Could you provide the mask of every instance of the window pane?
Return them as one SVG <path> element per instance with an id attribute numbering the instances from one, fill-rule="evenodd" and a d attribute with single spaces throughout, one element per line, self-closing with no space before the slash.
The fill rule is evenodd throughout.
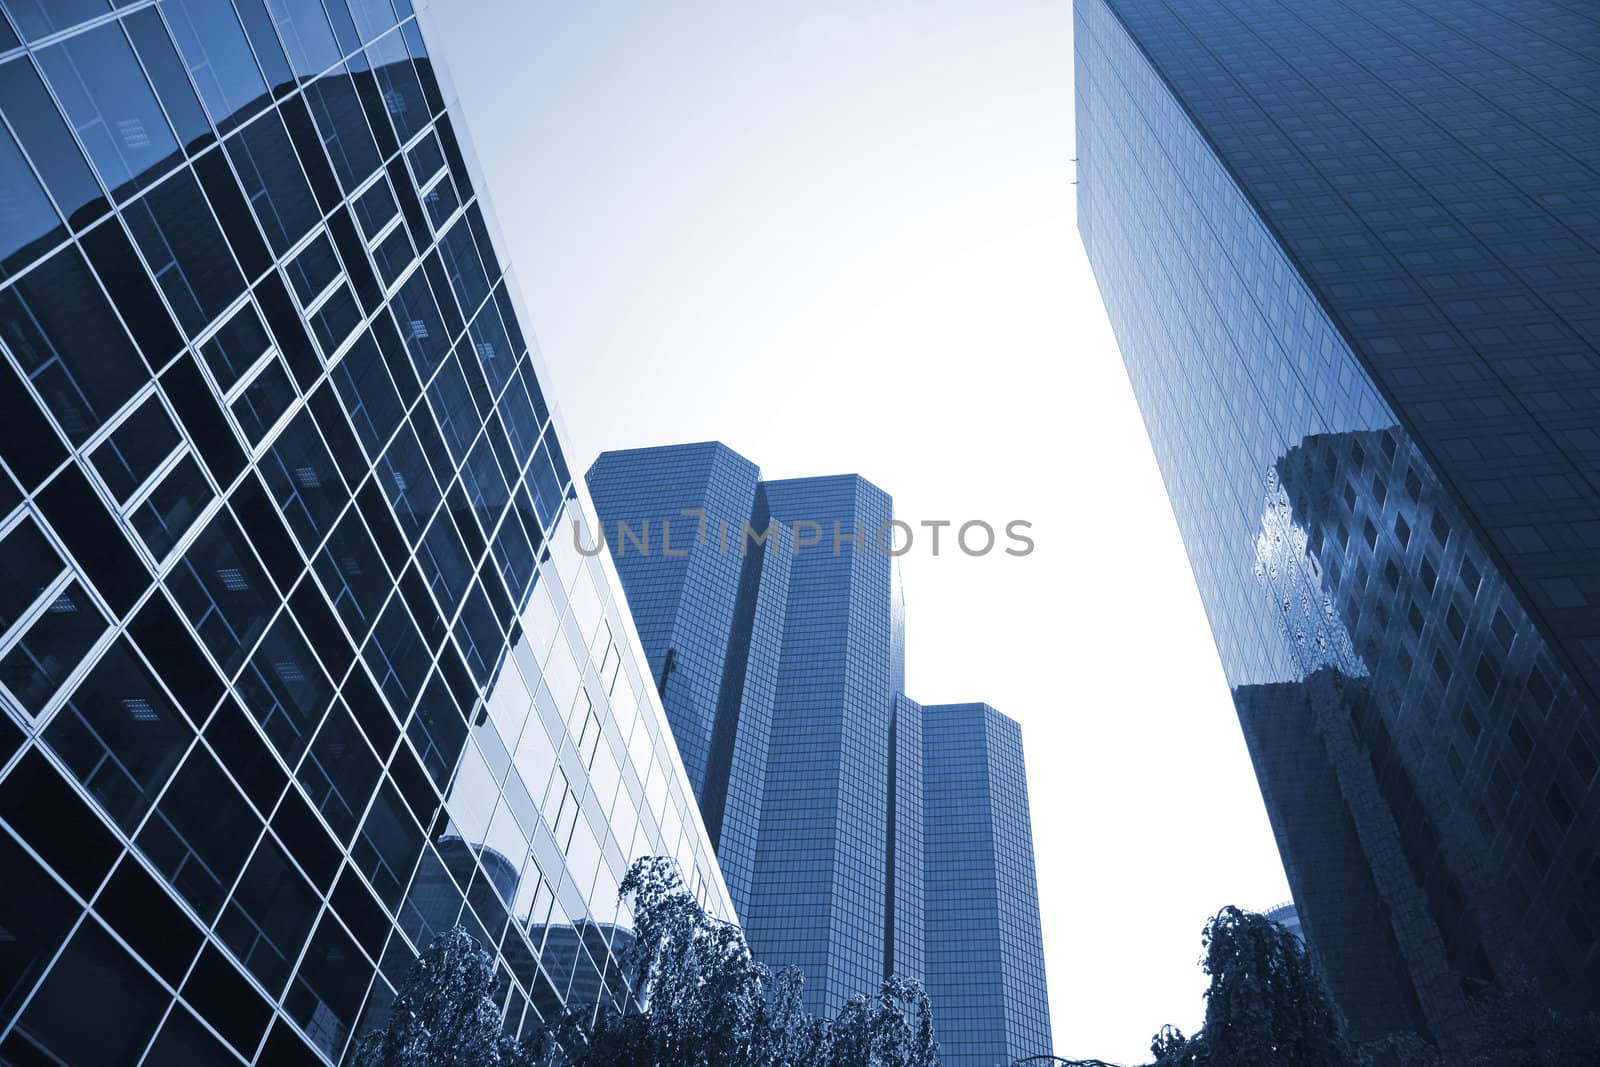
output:
<path id="1" fill-rule="evenodd" d="M 170 178 L 123 212 L 135 239 L 183 326 L 193 336 L 204 328 L 245 290 L 245 282 L 192 173 L 186 170 Z"/>
<path id="2" fill-rule="evenodd" d="M 120 198 L 172 166 L 178 157 L 178 145 L 118 23 L 109 23 L 56 44 L 38 54 L 39 62 L 104 182 Z"/>
<path id="3" fill-rule="evenodd" d="M 353 833 L 381 773 L 381 769 L 366 742 L 358 732 L 348 713 L 340 707 L 330 712 L 308 754 L 299 769 L 298 778 L 316 806 L 342 841 L 348 841 Z"/>
<path id="4" fill-rule="evenodd" d="M 288 1012 L 318 1047 L 337 1062 L 355 1021 L 356 1015 L 374 973 L 373 967 L 330 913 L 325 913 L 305 955 L 285 1002 Z"/>
<path id="5" fill-rule="evenodd" d="M 166 476 L 150 495 L 131 515 L 131 521 L 146 545 L 158 561 L 163 560 L 211 501 L 214 495 L 193 455 L 186 455 Z"/>
<path id="6" fill-rule="evenodd" d="M 266 103 L 266 87 L 247 44 L 245 36 L 231 5 L 217 0 L 168 0 L 162 5 L 190 71 L 214 123 L 225 132 Z"/>
<path id="7" fill-rule="evenodd" d="M 124 24 L 170 121 L 175 125 L 179 141 L 192 150 L 213 138 L 212 129 L 190 82 L 186 68 L 177 53 L 170 37 L 155 8 L 147 8 L 128 16 Z"/>
<path id="8" fill-rule="evenodd" d="M 232 409 L 247 439 L 253 444 L 259 444 L 297 397 L 282 360 L 274 357 L 249 384 L 232 405 Z"/>
<path id="9" fill-rule="evenodd" d="M 325 233 L 320 233 L 286 266 L 286 271 L 303 308 L 310 304 L 339 276 L 341 268 L 330 241 Z"/>
<path id="10" fill-rule="evenodd" d="M 332 699 L 333 688 L 304 638 L 286 614 L 280 616 L 236 683 L 246 705 L 278 752 L 289 766 L 295 766 Z"/>
<path id="11" fill-rule="evenodd" d="M 302 411 L 262 459 L 260 469 L 276 503 L 302 546 L 308 553 L 321 541 L 349 499 L 349 495 L 309 411 Z"/>
<path id="12" fill-rule="evenodd" d="M 277 26 L 278 32 L 286 47 L 294 73 L 302 79 L 313 77 L 325 70 L 339 58 L 339 50 L 334 40 L 326 14 L 318 0 L 267 0 L 267 5 Z"/>
<path id="13" fill-rule="evenodd" d="M 24 517 L 23 521 L 11 530 L 0 543 L 0 636 L 6 632 L 65 568 L 65 563 L 31 517 Z"/>
<path id="14" fill-rule="evenodd" d="M 19 141 L 43 177 L 46 187 L 73 226 L 83 227 L 107 211 L 103 193 L 32 64 L 24 56 L 0 66 L 0 105 Z"/>
<path id="15" fill-rule="evenodd" d="M 61 240 L 65 233 L 60 219 L 8 131 L 0 128 L 0 202 L 5 205 L 0 220 L 0 280 L 10 270 L 25 265 L 48 246 Z"/>
<path id="16" fill-rule="evenodd" d="M 222 391 L 229 391 L 243 374 L 258 362 L 269 346 L 269 337 L 252 302 L 247 301 L 213 336 L 202 349 L 206 362 Z"/>
<path id="17" fill-rule="evenodd" d="M 319 902 L 305 878 L 296 870 L 273 839 L 267 835 L 250 862 L 218 924 L 217 933 L 234 954 L 273 994 L 281 990 L 289 975 L 290 969 L 312 925 Z"/>
<path id="18" fill-rule="evenodd" d="M 187 722 L 159 688 L 153 677 L 124 638 L 110 649 L 51 722 L 44 739 L 124 830 L 132 832 L 177 766 L 194 735 Z"/>
<path id="19" fill-rule="evenodd" d="M 207 922 L 217 913 L 227 886 L 233 882 L 259 834 L 260 823 L 234 785 L 227 778 L 216 761 L 203 747 L 194 748 L 135 841 L 161 872 Z"/>
<path id="20" fill-rule="evenodd" d="M 11 0 L 6 6 L 25 39 L 32 41 L 106 13 L 110 9 L 106 0 Z"/>
<path id="21" fill-rule="evenodd" d="M 19 1021 L 14 1036 L 47 1053 L 63 1064 L 129 1063 L 136 1062 L 166 1008 L 169 999 L 152 978 L 96 922 L 86 921 L 76 932 Z M 93 1025 L 85 1025 L 85 1005 L 94 1005 Z"/>
<path id="22" fill-rule="evenodd" d="M 67 246 L 0 295 L 0 333 L 71 441 L 81 443 L 150 378 L 147 370 L 77 248 Z"/>
<path id="23" fill-rule="evenodd" d="M 157 396 L 152 393 L 92 454 L 93 465 L 118 501 L 125 501 L 182 442 L 178 432 Z"/>
<path id="24" fill-rule="evenodd" d="M 237 169 L 246 193 L 275 252 L 282 256 L 318 222 L 320 213 L 282 122 L 274 111 L 227 142 L 227 153 Z"/>
<path id="25" fill-rule="evenodd" d="M 377 146 L 361 106 L 354 80 L 342 66 L 320 78 L 306 88 L 306 99 L 334 167 L 344 188 L 348 191 L 364 180 L 378 165 L 380 159 Z"/>
<path id="26" fill-rule="evenodd" d="M 0 1027 L 6 1026 L 60 945 L 80 911 L 64 890 L 7 835 L 0 834 L 0 869 L 7 873 L 0 881 L 0 926 L 8 935 L 4 951 L 0 953 Z"/>
<path id="27" fill-rule="evenodd" d="M 183 611 L 228 675 L 232 675 L 243 659 L 245 650 L 256 641 L 279 600 L 260 564 L 256 560 L 231 514 L 225 509 L 218 513 L 168 578 L 168 585 Z"/>
<path id="28" fill-rule="evenodd" d="M 23 638 L 0 662 L 0 678 L 25 708 L 37 714 L 89 651 L 107 627 L 107 620 L 78 581 L 72 580 L 31 625 Z"/>

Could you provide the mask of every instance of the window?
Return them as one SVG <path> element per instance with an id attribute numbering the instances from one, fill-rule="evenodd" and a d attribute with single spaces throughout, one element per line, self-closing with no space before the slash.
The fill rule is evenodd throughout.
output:
<path id="1" fill-rule="evenodd" d="M 119 200 L 126 197 L 179 160 L 177 143 L 119 24 L 112 22 L 69 38 L 37 53 L 43 70 L 105 184 Z"/>
<path id="2" fill-rule="evenodd" d="M 70 440 L 79 445 L 149 380 L 149 373 L 77 248 L 67 246 L 0 295 L 0 327 L 14 356 Z"/>
<path id="3" fill-rule="evenodd" d="M 194 734 L 187 721 L 166 696 L 124 637 L 105 654 L 48 726 L 44 739 L 124 831 L 133 831 L 185 754 Z"/>
<path id="4" fill-rule="evenodd" d="M 169 0 L 163 7 L 181 52 L 213 122 L 224 132 L 267 104 L 265 84 L 232 6 L 201 0 Z"/>

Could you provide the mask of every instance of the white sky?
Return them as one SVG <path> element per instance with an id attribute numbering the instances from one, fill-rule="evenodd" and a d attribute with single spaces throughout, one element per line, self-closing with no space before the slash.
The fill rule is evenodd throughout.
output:
<path id="1" fill-rule="evenodd" d="M 1289 896 L 1225 684 L 1156 466 L 1074 224 L 1071 13 L 1068 0 L 944 3 L 767 2 L 590 4 L 437 0 L 433 13 L 501 226 L 570 431 L 575 473 L 605 449 L 718 438 L 758 463 L 768 478 L 858 471 L 892 494 L 901 519 L 1029 519 L 1039 547 L 1030 557 L 905 556 L 908 695 L 926 702 L 985 700 L 1023 723 L 1056 1043 L 1061 1054 L 1141 1063 L 1151 1034 L 1165 1021 L 1192 1032 L 1202 1016 L 1199 930 L 1224 903 L 1263 908 Z"/>

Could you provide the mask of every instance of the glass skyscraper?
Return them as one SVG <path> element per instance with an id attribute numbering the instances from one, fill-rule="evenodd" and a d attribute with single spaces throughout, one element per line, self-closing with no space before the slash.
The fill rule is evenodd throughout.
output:
<path id="1" fill-rule="evenodd" d="M 578 553 L 569 527 L 587 528 L 585 494 L 571 482 L 486 211 L 422 31 L 406 0 L 171 0 L 127 3 L 3 1 L 0 36 L 0 700 L 0 1059 L 17 1063 L 336 1063 L 364 1020 L 380 1019 L 417 950 L 437 931 L 461 921 L 495 953 L 508 1030 L 626 995 L 618 967 L 631 919 L 615 898 L 628 861 L 641 854 L 672 854 L 715 915 L 734 915 L 610 563 Z"/>
<path id="2" fill-rule="evenodd" d="M 1448 1043 L 1471 1033 L 1469 994 L 1483 984 L 1533 979 L 1549 1003 L 1565 1010 L 1600 1008 L 1600 782 L 1600 211 L 1600 87 L 1594 47 L 1600 12 L 1552 0 L 1407 4 L 1297 0 L 1078 0 L 1076 27 L 1081 230 L 1125 357 L 1245 729 L 1305 931 L 1359 1038 L 1413 1028 Z"/>
<path id="3" fill-rule="evenodd" d="M 770 964 L 802 967 L 811 1010 L 830 1012 L 891 974 L 927 982 L 948 1064 L 973 1067 L 1051 1048 L 1021 735 L 1015 723 L 980 705 L 927 710 L 904 695 L 903 606 L 895 564 L 878 539 L 894 513 L 889 495 L 857 475 L 762 481 L 755 465 L 717 442 L 604 453 L 586 475 L 598 513 L 734 900 L 755 953 Z"/>
<path id="4" fill-rule="evenodd" d="M 924 893 L 927 988 L 938 1025 L 943 1059 L 954 1067 L 982 1067 L 1011 1063 L 1050 1048 L 1050 1025 L 1021 733 L 1017 723 L 984 704 L 924 706 L 922 751 L 925 822 L 925 876 Z"/>

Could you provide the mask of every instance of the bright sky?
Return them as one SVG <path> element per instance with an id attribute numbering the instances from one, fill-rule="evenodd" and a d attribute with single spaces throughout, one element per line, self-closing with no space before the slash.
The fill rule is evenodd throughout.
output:
<path id="1" fill-rule="evenodd" d="M 1168 1021 L 1191 1033 L 1202 1017 L 1199 931 L 1206 917 L 1228 902 L 1261 909 L 1289 896 L 1225 684 L 1153 456 L 1074 224 L 1071 8 L 1067 0 L 924 2 L 545 3 L 438 0 L 432 16 L 553 381 L 580 471 L 603 449 L 719 438 L 760 465 L 768 478 L 858 471 L 892 494 L 900 518 L 1032 522 L 1038 549 L 1029 557 L 928 555 L 925 543 L 904 558 L 909 695 L 925 702 L 986 700 L 1023 724 L 1057 1052 L 1140 1063 L 1152 1032 Z"/>

